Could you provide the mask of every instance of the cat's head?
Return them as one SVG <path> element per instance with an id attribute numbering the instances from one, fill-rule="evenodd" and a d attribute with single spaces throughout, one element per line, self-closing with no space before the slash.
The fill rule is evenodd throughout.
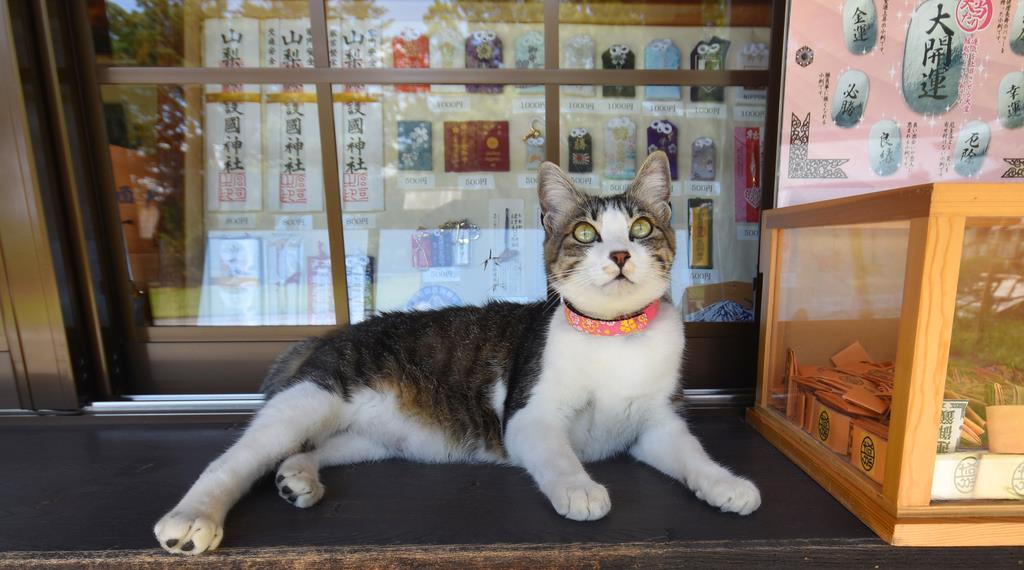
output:
<path id="1" fill-rule="evenodd" d="M 549 286 L 582 313 L 595 318 L 610 319 L 640 311 L 651 302 L 666 294 L 670 285 L 670 271 L 675 253 L 675 235 L 670 226 L 671 210 L 670 204 L 671 182 L 668 158 L 662 151 L 651 153 L 626 192 L 608 197 L 591 196 L 579 191 L 568 176 L 554 164 L 545 162 L 539 170 L 539 196 L 543 215 L 542 222 L 545 231 L 544 256 Z"/>

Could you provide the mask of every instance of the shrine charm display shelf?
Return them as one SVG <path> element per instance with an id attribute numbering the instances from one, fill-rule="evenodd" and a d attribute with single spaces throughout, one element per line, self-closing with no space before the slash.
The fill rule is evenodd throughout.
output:
<path id="1" fill-rule="evenodd" d="M 762 300 L 757 401 L 747 414 L 751 424 L 889 544 L 915 546 L 1024 545 L 1024 358 L 1020 349 L 1024 333 L 1024 184 L 936 183 L 765 211 L 761 236 Z"/>

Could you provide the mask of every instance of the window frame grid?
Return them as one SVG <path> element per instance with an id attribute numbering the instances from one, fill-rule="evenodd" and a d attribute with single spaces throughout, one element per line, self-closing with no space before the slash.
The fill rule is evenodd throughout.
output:
<path id="1" fill-rule="evenodd" d="M 341 68 L 331 67 L 329 60 L 326 0 L 308 0 L 314 56 L 314 68 L 238 68 L 113 66 L 96 64 L 94 69 L 97 88 L 107 85 L 213 84 L 234 83 L 266 85 L 299 84 L 315 85 L 320 127 L 322 167 L 324 171 L 325 213 L 327 217 L 336 321 L 335 326 L 299 325 L 257 326 L 144 326 L 146 342 L 297 340 L 349 324 L 348 292 L 346 275 L 340 176 L 335 136 L 332 91 L 333 85 L 356 84 L 388 85 L 403 84 L 461 85 L 465 84 L 544 85 L 545 123 L 548 140 L 560 141 L 560 88 L 565 85 L 606 85 L 610 84 L 748 87 L 763 87 L 773 84 L 771 70 L 638 70 L 560 69 L 558 49 L 545 49 L 545 68 L 541 69 Z M 558 46 L 560 21 L 560 0 L 543 0 L 545 45 Z M 559 163 L 560 145 L 546 145 L 546 159 Z M 103 154 L 101 169 L 112 173 L 110 153 Z M 766 153 L 765 162 L 774 162 L 774 154 Z M 119 264 L 128 263 L 121 257 Z"/>

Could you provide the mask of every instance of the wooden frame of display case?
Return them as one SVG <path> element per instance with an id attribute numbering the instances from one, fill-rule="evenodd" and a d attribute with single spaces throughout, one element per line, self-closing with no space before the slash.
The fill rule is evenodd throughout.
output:
<path id="1" fill-rule="evenodd" d="M 1024 501 L 991 502 L 965 501 L 931 504 L 931 488 L 939 424 L 953 324 L 965 224 L 968 217 L 1024 217 L 1024 184 L 937 183 L 766 211 L 763 217 L 760 266 L 764 274 L 760 327 L 758 400 L 746 415 L 754 427 L 889 544 L 927 546 L 980 545 L 1024 545 Z M 900 221 L 910 225 L 895 364 L 895 380 L 883 485 L 878 485 L 769 406 L 771 379 L 780 377 L 784 365 L 776 345 L 780 340 L 777 306 L 781 232 L 789 229 Z"/>

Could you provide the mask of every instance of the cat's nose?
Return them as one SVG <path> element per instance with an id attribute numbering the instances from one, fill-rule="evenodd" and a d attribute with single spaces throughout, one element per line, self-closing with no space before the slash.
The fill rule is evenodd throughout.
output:
<path id="1" fill-rule="evenodd" d="M 626 262 L 632 256 L 626 251 L 612 251 L 609 256 L 616 264 L 620 269 L 624 266 Z"/>

